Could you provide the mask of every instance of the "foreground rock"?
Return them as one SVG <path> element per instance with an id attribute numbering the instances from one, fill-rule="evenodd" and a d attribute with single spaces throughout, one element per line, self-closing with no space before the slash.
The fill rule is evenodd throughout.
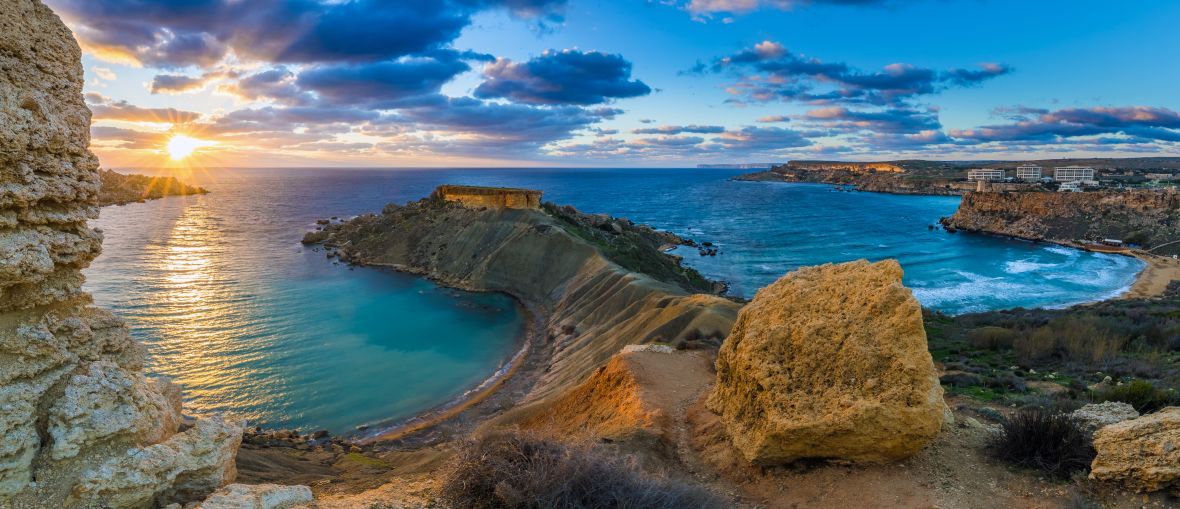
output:
<path id="1" fill-rule="evenodd" d="M 1095 431 L 1105 426 L 1139 417 L 1139 412 L 1131 405 L 1127 403 L 1110 401 L 1101 403 L 1085 405 L 1071 414 L 1074 419 L 1091 431 Z"/>
<path id="2" fill-rule="evenodd" d="M 170 384 L 143 376 L 144 348 L 132 340 L 124 323 L 109 313 L 89 306 L 89 297 L 81 291 L 82 271 L 99 252 L 102 234 L 86 225 L 97 213 L 97 159 L 88 151 L 90 114 L 82 100 L 83 75 L 79 49 L 71 33 L 47 7 L 34 0 L 8 0 L 0 4 L 0 332 L 0 490 L 0 507 L 146 507 L 197 500 L 233 478 L 233 455 L 241 436 L 241 424 L 215 419 L 198 421 L 192 429 L 182 429 L 179 393 Z"/>
<path id="3" fill-rule="evenodd" d="M 1094 444 L 1097 454 L 1092 463 L 1090 477 L 1097 480 L 1114 482 L 1134 491 L 1151 492 L 1177 486 L 1180 481 L 1180 407 L 1168 407 L 1158 412 L 1107 426 L 1097 431 L 1094 437 Z"/>
<path id="4" fill-rule="evenodd" d="M 863 260 L 839 265 L 826 265 L 801 269 L 760 290 L 754 300 L 742 309 L 728 339 L 723 344 L 716 363 L 717 383 L 707 402 L 709 409 L 720 415 L 736 449 L 749 461 L 760 465 L 780 464 L 802 459 L 827 459 L 860 462 L 885 462 L 912 456 L 940 431 L 945 409 L 942 392 L 927 346 L 919 303 L 901 283 L 902 269 L 892 260 L 871 264 Z"/>
<path id="5" fill-rule="evenodd" d="M 197 509 L 292 509 L 313 507 L 313 498 L 311 490 L 306 486 L 288 486 L 272 484 L 251 485 L 237 484 L 231 484 L 216 492 L 200 505 Z"/>

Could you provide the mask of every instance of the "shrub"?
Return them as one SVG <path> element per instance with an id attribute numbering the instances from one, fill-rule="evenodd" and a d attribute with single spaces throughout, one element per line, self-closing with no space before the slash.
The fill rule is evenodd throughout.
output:
<path id="1" fill-rule="evenodd" d="M 1131 382 L 1096 391 L 1090 395 L 1097 402 L 1116 401 L 1130 404 L 1138 411 L 1142 413 L 1153 412 L 1168 406 L 1180 403 L 1180 399 L 1174 392 L 1159 389 L 1149 382 L 1142 380 L 1136 380 Z"/>
<path id="2" fill-rule="evenodd" d="M 1019 411 L 1002 423 L 1002 431 L 992 444 L 992 450 L 997 459 L 1025 468 L 1035 469 L 1057 478 L 1066 479 L 1074 472 L 1087 470 L 1096 453 L 1091 444 L 1091 438 L 1082 426 L 1067 414 L 1051 412 L 1040 408 L 1028 408 Z"/>
<path id="3" fill-rule="evenodd" d="M 986 326 L 970 330 L 967 334 L 967 340 L 969 345 L 975 348 L 997 350 L 1003 348 L 1012 348 L 1017 334 L 1013 331 L 1006 328 L 995 326 Z"/>
<path id="4" fill-rule="evenodd" d="M 675 509 L 723 507 L 727 505 L 722 499 L 703 489 L 662 477 L 642 474 L 632 462 L 611 456 L 587 443 L 571 443 L 526 433 L 507 433 L 467 443 L 459 452 L 441 490 L 443 502 L 449 507 L 481 509 L 486 508 L 660 508 Z"/>
<path id="5" fill-rule="evenodd" d="M 1048 327 L 1041 327 L 1036 329 L 1025 337 L 1017 341 L 1014 345 L 1014 349 L 1021 360 L 1027 363 L 1037 360 L 1049 357 L 1056 351 L 1057 340 L 1054 331 Z"/>

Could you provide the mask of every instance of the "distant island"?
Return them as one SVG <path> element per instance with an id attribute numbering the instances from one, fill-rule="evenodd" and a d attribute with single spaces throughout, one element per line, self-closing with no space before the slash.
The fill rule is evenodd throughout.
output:
<path id="1" fill-rule="evenodd" d="M 169 196 L 178 196 L 206 194 L 210 191 L 203 188 L 186 184 L 171 176 L 165 177 L 118 173 L 112 170 L 100 170 L 101 187 L 98 198 L 99 206 L 120 205 L 157 199 Z"/>

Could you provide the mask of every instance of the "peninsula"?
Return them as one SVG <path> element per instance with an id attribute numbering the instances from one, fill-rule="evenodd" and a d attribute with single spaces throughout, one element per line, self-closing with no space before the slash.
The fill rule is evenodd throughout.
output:
<path id="1" fill-rule="evenodd" d="M 173 176 L 163 177 L 119 173 L 112 170 L 99 170 L 100 185 L 98 196 L 99 206 L 120 205 L 158 199 L 168 196 L 181 196 L 206 194 L 210 191 L 203 188 L 189 185 L 182 182 Z"/>

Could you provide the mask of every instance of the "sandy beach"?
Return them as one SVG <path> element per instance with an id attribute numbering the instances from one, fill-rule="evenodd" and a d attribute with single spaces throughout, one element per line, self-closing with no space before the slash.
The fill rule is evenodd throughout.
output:
<path id="1" fill-rule="evenodd" d="M 1144 261 L 1147 265 L 1139 275 L 1129 291 L 1123 294 L 1121 298 L 1145 298 L 1162 296 L 1172 280 L 1180 280 L 1180 260 L 1168 257 L 1159 256 L 1136 252 L 1135 256 Z"/>

